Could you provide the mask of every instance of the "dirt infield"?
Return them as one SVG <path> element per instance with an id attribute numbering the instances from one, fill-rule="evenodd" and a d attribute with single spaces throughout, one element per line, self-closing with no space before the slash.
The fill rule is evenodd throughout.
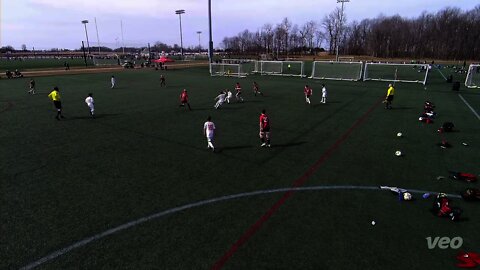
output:
<path id="1" fill-rule="evenodd" d="M 27 71 L 23 72 L 24 77 L 54 76 L 59 75 L 89 74 L 90 73 L 100 73 L 117 72 L 125 70 L 129 70 L 130 69 L 125 69 L 121 67 L 115 66 L 117 67 L 102 67 L 80 68 L 73 68 L 69 70 L 59 69 L 47 69 Z M 186 63 L 173 63 L 168 65 L 168 69 L 177 69 L 193 67 L 204 66 L 208 66 L 208 62 L 204 62 Z M 153 68 L 136 68 L 133 70 L 147 70 Z M 3 75 L 2 79 L 6 78 Z"/>

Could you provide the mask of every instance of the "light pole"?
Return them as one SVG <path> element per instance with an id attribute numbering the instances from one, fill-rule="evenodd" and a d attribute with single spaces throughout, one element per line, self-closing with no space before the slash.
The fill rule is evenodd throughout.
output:
<path id="1" fill-rule="evenodd" d="M 337 31 L 336 46 L 336 60 L 338 63 L 339 59 L 339 37 L 342 33 L 343 23 L 344 5 L 344 3 L 349 2 L 351 1 L 349 0 L 337 0 L 337 3 L 341 3 L 342 4 L 341 9 L 340 19 L 337 27 Z"/>
<path id="2" fill-rule="evenodd" d="M 88 54 L 90 54 L 90 49 L 88 35 L 87 28 L 86 26 L 88 22 L 89 24 L 89 21 L 88 20 L 84 20 L 80 22 L 83 24 L 84 24 L 86 37 L 87 42 Z"/>
<path id="3" fill-rule="evenodd" d="M 199 53 L 201 53 L 201 37 L 202 31 L 197 31 L 196 33 L 198 34 L 199 42 Z"/>
<path id="4" fill-rule="evenodd" d="M 209 53 L 208 51 L 209 57 L 209 62 L 212 63 L 213 61 L 213 46 L 212 31 L 212 27 L 211 10 L 211 0 L 208 0 L 208 4 L 209 28 Z"/>
<path id="5" fill-rule="evenodd" d="M 185 10 L 181 9 L 183 10 L 176 10 L 175 13 L 179 15 L 180 27 L 180 33 L 181 45 L 180 43 L 181 49 L 181 57 L 183 60 L 183 42 L 182 31 L 181 14 L 184 14 L 185 12 Z"/>

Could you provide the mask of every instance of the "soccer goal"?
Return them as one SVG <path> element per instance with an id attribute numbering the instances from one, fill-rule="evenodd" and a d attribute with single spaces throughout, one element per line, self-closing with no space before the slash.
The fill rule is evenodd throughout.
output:
<path id="1" fill-rule="evenodd" d="M 259 61 L 260 71 L 259 71 L 261 75 L 270 75 L 291 76 L 297 76 L 304 77 L 304 62 L 302 61 Z"/>
<path id="2" fill-rule="evenodd" d="M 242 69 L 242 65 L 240 64 L 234 64 L 214 63 L 210 63 L 210 72 L 211 76 L 221 76 L 242 77 L 246 77 L 247 73 Z"/>
<path id="3" fill-rule="evenodd" d="M 409 82 L 426 84 L 427 79 L 430 66 L 427 64 L 407 64 L 385 63 L 366 63 L 365 65 L 363 79 L 364 81 L 369 80 L 379 81 L 402 82 Z"/>
<path id="4" fill-rule="evenodd" d="M 259 72 L 258 63 L 258 61 L 257 60 L 249 59 L 222 59 L 222 63 L 227 64 L 238 64 L 242 65 L 242 69 L 245 73 L 250 74 Z"/>
<path id="5" fill-rule="evenodd" d="M 465 86 L 469 88 L 480 88 L 480 64 L 471 64 L 469 67 L 465 83 Z"/>
<path id="6" fill-rule="evenodd" d="M 345 62 L 323 61 L 315 61 L 313 63 L 312 74 L 310 78 L 315 79 L 338 80 L 343 80 L 356 81 L 361 80 L 363 63 L 361 62 Z"/>

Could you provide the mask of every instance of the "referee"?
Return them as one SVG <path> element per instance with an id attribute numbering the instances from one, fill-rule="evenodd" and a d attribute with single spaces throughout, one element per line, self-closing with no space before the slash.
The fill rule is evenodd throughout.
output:
<path id="1" fill-rule="evenodd" d="M 60 118 L 64 118 L 64 116 L 62 114 L 62 110 L 61 99 L 58 87 L 56 86 L 55 85 L 54 89 L 48 96 L 53 102 L 55 107 L 57 110 L 57 114 L 55 118 L 58 120 L 60 120 Z"/>

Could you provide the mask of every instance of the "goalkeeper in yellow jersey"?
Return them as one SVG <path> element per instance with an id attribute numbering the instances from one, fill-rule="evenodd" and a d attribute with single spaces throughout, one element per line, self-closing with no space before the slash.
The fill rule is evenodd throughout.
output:
<path id="1" fill-rule="evenodd" d="M 395 90 L 393 85 L 391 84 L 389 84 L 389 89 L 388 87 L 387 94 L 385 100 L 385 109 L 392 109 L 392 107 L 391 105 L 394 98 L 394 92 Z"/>
<path id="2" fill-rule="evenodd" d="M 55 118 L 58 120 L 60 120 L 60 118 L 64 118 L 64 116 L 62 114 L 62 110 L 61 99 L 59 91 L 59 88 L 55 86 L 54 89 L 48 96 L 53 102 L 54 105 L 57 111 L 57 114 Z"/>

